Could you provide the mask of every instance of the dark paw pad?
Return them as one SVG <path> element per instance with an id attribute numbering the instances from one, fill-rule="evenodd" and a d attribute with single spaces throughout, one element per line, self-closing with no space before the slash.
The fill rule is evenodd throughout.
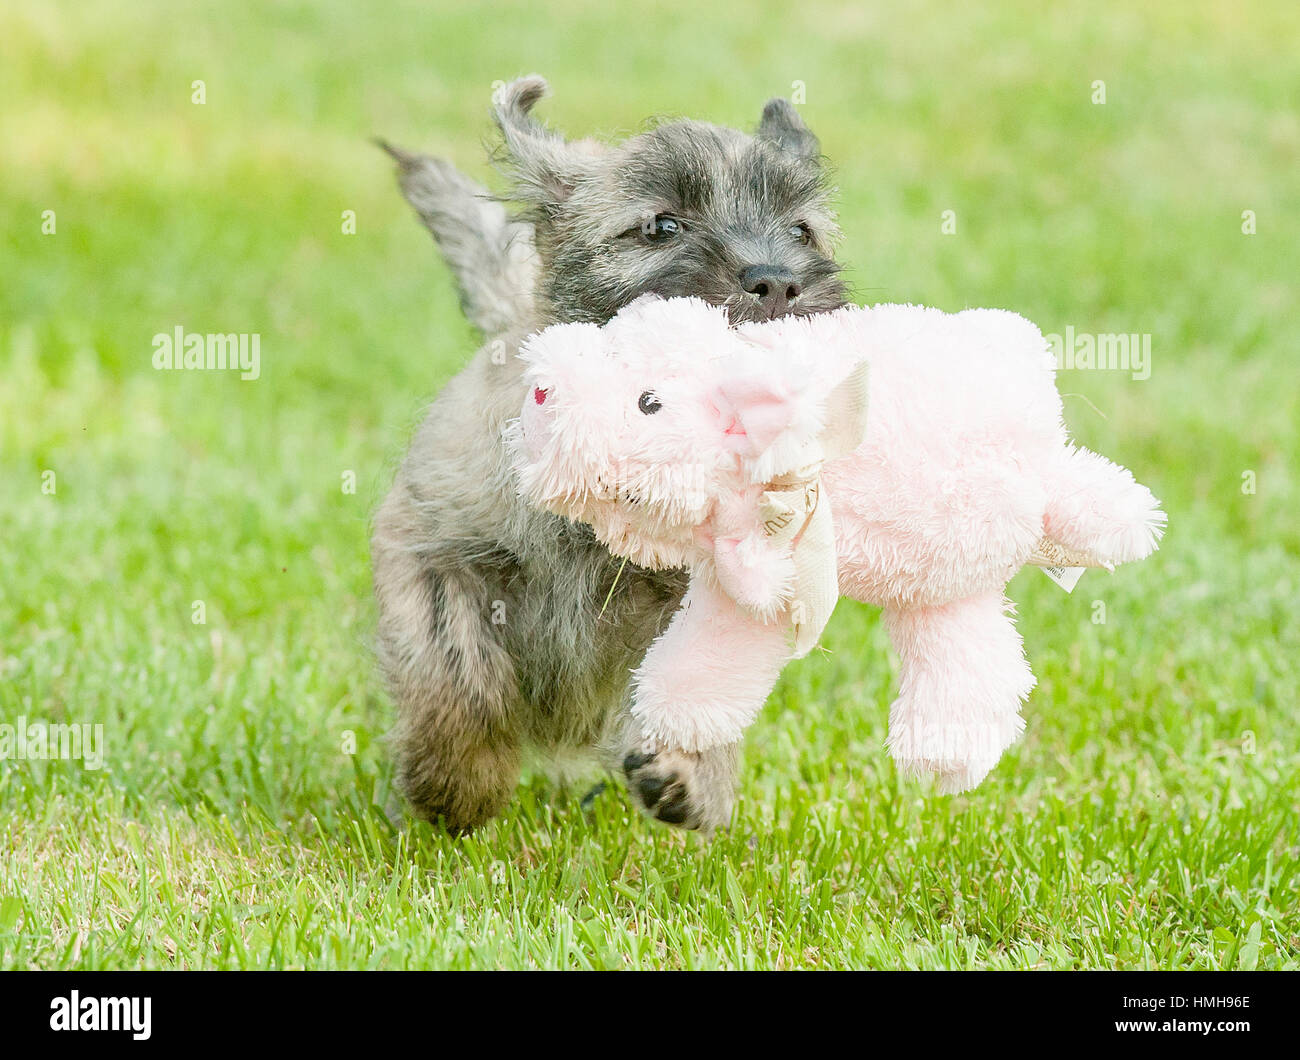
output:
<path id="1" fill-rule="evenodd" d="M 698 819 L 694 821 L 689 793 L 678 772 L 656 762 L 657 755 L 633 753 L 626 756 L 623 762 L 629 789 L 649 814 L 666 823 L 694 829 L 699 827 Z"/>
<path id="2" fill-rule="evenodd" d="M 690 804 L 685 789 L 678 785 L 673 789 L 674 794 L 659 801 L 654 810 L 655 816 L 660 820 L 670 824 L 679 825 L 685 824 L 690 813 Z M 693 822 L 687 826 L 694 829 L 699 827 L 698 822 Z"/>
<path id="3" fill-rule="evenodd" d="M 653 774 L 639 776 L 636 782 L 637 792 L 642 802 L 648 807 L 653 806 L 659 802 L 666 787 L 676 779 L 675 774 L 671 774 L 666 777 Z"/>
<path id="4" fill-rule="evenodd" d="M 628 754 L 623 761 L 623 767 L 624 771 L 630 777 L 632 773 L 653 761 L 656 756 L 653 754 L 643 754 L 634 752 Z"/>
<path id="5" fill-rule="evenodd" d="M 587 812 L 592 809 L 596 800 L 607 790 L 607 783 L 604 781 L 599 781 L 582 797 L 580 804 L 581 811 Z"/>

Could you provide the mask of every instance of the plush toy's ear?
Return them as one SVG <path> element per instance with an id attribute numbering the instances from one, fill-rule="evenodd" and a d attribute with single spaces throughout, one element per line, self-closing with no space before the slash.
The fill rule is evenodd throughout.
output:
<path id="1" fill-rule="evenodd" d="M 826 427 L 820 437 L 826 460 L 834 460 L 857 449 L 865 441 L 868 424 L 868 365 L 866 361 L 858 361 L 845 378 L 834 387 L 827 399 L 825 418 Z"/>
<path id="2" fill-rule="evenodd" d="M 585 322 L 572 322 L 550 326 L 526 337 L 517 355 L 525 364 L 528 377 L 533 380 L 583 369 L 590 373 L 606 354 L 606 337 L 598 325 Z"/>

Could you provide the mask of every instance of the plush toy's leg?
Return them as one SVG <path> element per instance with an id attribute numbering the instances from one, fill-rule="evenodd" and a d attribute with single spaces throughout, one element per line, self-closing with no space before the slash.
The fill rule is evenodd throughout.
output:
<path id="1" fill-rule="evenodd" d="M 973 788 L 983 779 L 1024 728 L 1018 708 L 1036 682 L 1024 656 L 1022 642 L 1012 620 L 1011 605 L 997 592 L 937 606 L 884 610 L 887 628 L 901 659 L 900 694 L 891 707 L 888 746 L 900 771 L 908 775 L 936 774 L 938 791 L 951 794 Z"/>
<path id="2" fill-rule="evenodd" d="M 632 711 L 646 735 L 648 752 L 671 748 L 694 752 L 738 742 L 764 703 L 792 650 L 785 622 L 764 623 L 740 609 L 733 600 L 709 579 L 694 578 L 681 606 L 662 635 L 652 644 L 639 668 L 634 672 Z"/>
<path id="3" fill-rule="evenodd" d="M 1130 471 L 1087 449 L 1081 447 L 1064 450 L 1048 477 L 1049 500 L 1044 525 L 1045 535 L 1051 540 L 1090 556 L 1098 563 L 1108 566 L 1144 558 L 1155 549 L 1166 524 L 1166 517 L 1148 488 L 1135 481 Z"/>

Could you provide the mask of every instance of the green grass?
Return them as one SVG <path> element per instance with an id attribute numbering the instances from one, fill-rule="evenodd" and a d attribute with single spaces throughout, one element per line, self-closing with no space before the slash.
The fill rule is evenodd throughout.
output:
<path id="1" fill-rule="evenodd" d="M 0 16 L 0 152 L 5 160 L 0 320 L 0 718 L 103 724 L 107 764 L 0 761 L 0 965 L 20 967 L 1300 967 L 1299 408 L 1296 366 L 1300 128 L 1300 11 L 1290 2 L 1053 3 L 801 6 L 797 27 L 783 5 L 641 4 L 633 18 L 596 3 L 519 4 L 490 19 L 479 5 L 85 3 L 8 4 Z M 1151 332 L 1154 371 L 1144 383 L 1115 372 L 1064 372 L 1068 419 L 1080 439 L 1134 468 L 1166 502 L 1172 529 L 1155 558 L 1111 576 L 1093 572 L 1068 596 L 1032 570 L 1011 585 L 1039 685 L 1027 709 L 1027 735 L 977 791 L 949 799 L 897 778 L 882 748 L 895 664 L 873 610 L 843 603 L 827 634 L 830 655 L 793 664 L 749 739 L 736 826 L 710 843 L 647 824 L 614 787 L 583 812 L 580 795 L 528 779 L 506 815 L 467 841 L 389 824 L 390 768 L 382 743 L 391 708 L 372 663 L 367 524 L 423 405 L 473 349 L 446 274 L 400 198 L 371 134 L 446 154 L 479 176 L 491 82 L 536 68 L 553 80 L 547 118 L 574 133 L 632 131 L 650 113 L 686 113 L 749 127 L 765 99 L 805 82 L 804 114 L 835 164 L 847 260 L 859 299 L 1009 307 L 1051 330 Z M 151 336 L 174 328 L 262 334 L 261 379 L 151 370 Z M 57 234 L 41 235 L 42 211 L 56 210 Z M 190 103 L 193 80 L 206 81 L 207 104 Z"/>

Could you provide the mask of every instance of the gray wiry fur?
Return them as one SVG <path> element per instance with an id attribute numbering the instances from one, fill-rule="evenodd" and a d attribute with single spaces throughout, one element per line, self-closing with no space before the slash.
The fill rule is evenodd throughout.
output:
<path id="1" fill-rule="evenodd" d="M 397 161 L 401 191 L 436 240 L 456 279 L 462 309 L 468 320 L 486 336 L 494 336 L 531 317 L 537 266 L 531 223 L 509 218 L 503 205 L 485 189 L 444 160 L 410 153 L 381 140 L 376 142 Z"/>
<path id="2" fill-rule="evenodd" d="M 511 222 L 450 168 L 398 156 L 407 193 L 438 239 L 459 279 L 468 313 L 487 332 L 503 330 L 435 400 L 377 517 L 372 545 L 379 614 L 379 653 L 399 711 L 392 735 L 400 785 L 417 814 L 463 833 L 498 813 L 511 796 L 526 747 L 564 758 L 572 751 L 599 750 L 606 764 L 624 767 L 632 791 L 653 815 L 670 823 L 709 830 L 728 822 L 733 802 L 736 747 L 693 756 L 667 747 L 648 750 L 625 706 L 629 673 L 680 602 L 685 574 L 621 567 L 585 528 L 525 507 L 515 492 L 500 432 L 524 399 L 515 350 L 526 333 L 552 321 L 603 321 L 641 293 L 699 295 L 726 307 L 734 320 L 834 308 L 844 299 L 828 249 L 834 236 L 815 139 L 785 100 L 769 102 L 755 137 L 693 120 L 663 123 L 616 146 L 569 141 L 539 124 L 529 113 L 546 84 L 531 76 L 505 86 L 494 111 L 523 219 Z M 510 225 L 532 225 L 538 264 L 536 291 L 517 289 L 510 250 L 526 232 Z M 745 289 L 740 274 L 757 265 L 777 271 L 789 300 L 772 301 Z M 685 228 L 669 240 L 652 241 L 642 226 L 658 214 L 681 219 Z"/>

